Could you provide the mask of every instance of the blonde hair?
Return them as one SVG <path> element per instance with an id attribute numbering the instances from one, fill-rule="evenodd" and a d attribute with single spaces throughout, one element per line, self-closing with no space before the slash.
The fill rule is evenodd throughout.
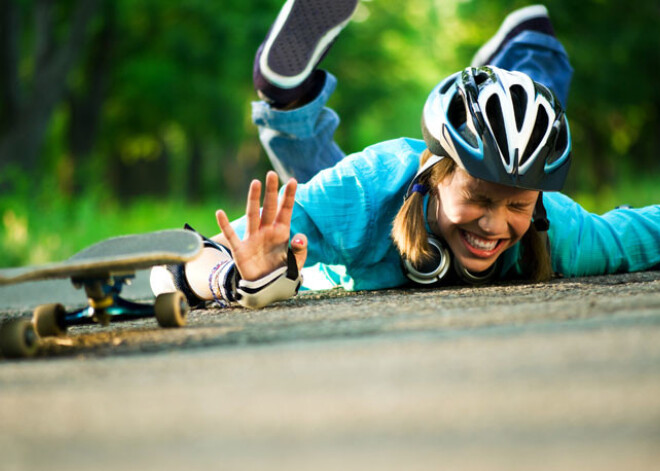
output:
<path id="1" fill-rule="evenodd" d="M 423 206 L 424 196 L 417 191 L 407 198 L 394 219 L 391 235 L 401 255 L 411 262 L 416 267 L 431 259 L 432 252 L 428 242 Z M 452 159 L 444 158 L 432 167 L 426 176 L 422 177 L 418 183 L 426 185 L 431 195 L 437 195 L 437 185 L 455 171 L 456 165 Z M 420 168 L 433 155 L 427 148 L 420 157 Z"/>
<path id="2" fill-rule="evenodd" d="M 521 239 L 521 244 L 523 253 L 522 257 L 523 275 L 527 278 L 534 282 L 542 282 L 550 280 L 554 275 L 550 253 L 549 242 L 547 232 L 541 232 L 537 230 L 533 223 L 532 223 L 527 231 Z"/>
<path id="3" fill-rule="evenodd" d="M 433 253 L 429 245 L 425 224 L 424 205 L 424 196 L 418 192 L 414 192 L 407 198 L 394 219 L 391 236 L 402 257 L 408 260 L 415 266 L 420 266 L 429 261 Z M 553 273 L 546 233 L 541 233 L 531 223 L 529 229 L 521 239 L 523 276 L 534 282 L 546 281 L 552 278 Z M 419 183 L 427 186 L 431 195 L 438 196 L 437 191 L 438 184 L 453 174 L 456 168 L 456 163 L 450 158 L 444 158 L 432 167 L 430 172 L 420 179 Z M 433 155 L 427 148 L 420 157 L 420 168 Z"/>

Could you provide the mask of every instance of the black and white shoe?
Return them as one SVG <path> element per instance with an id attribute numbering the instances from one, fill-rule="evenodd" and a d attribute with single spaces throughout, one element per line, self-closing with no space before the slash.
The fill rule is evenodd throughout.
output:
<path id="1" fill-rule="evenodd" d="M 343 28 L 348 22 L 356 9 L 358 0 L 287 0 L 266 38 L 261 50 L 258 64 L 259 70 L 265 79 L 273 85 L 285 89 L 292 89 L 303 83 L 314 70 Z"/>
<path id="2" fill-rule="evenodd" d="M 473 58 L 471 65 L 473 67 L 478 67 L 488 65 L 507 43 L 522 32 L 528 30 L 540 32 L 552 36 L 556 36 L 550 20 L 547 8 L 543 5 L 533 5 L 516 10 L 508 15 L 504 20 L 496 34 L 486 43 L 479 49 Z"/>

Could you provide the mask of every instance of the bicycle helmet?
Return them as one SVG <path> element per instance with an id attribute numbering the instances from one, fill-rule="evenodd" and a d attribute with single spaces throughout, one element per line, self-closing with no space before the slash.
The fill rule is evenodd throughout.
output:
<path id="1" fill-rule="evenodd" d="M 520 72 L 511 72 L 492 66 L 475 68 L 467 68 L 448 77 L 433 89 L 425 104 L 422 119 L 422 132 L 428 148 L 434 155 L 451 158 L 471 176 L 492 182 L 527 189 L 543 191 L 556 191 L 562 188 L 570 165 L 571 139 L 568 122 L 560 102 L 548 88 Z"/>

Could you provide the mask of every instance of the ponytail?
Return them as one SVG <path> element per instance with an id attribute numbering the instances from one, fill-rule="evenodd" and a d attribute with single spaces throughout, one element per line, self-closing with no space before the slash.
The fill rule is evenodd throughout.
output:
<path id="1" fill-rule="evenodd" d="M 544 282 L 550 280 L 554 275 L 550 253 L 548 237 L 547 232 L 539 232 L 533 224 L 531 224 L 528 230 L 521 239 L 522 251 L 522 264 L 525 276 L 529 278 L 532 282 Z"/>
<path id="2" fill-rule="evenodd" d="M 400 253 L 414 265 L 418 265 L 430 257 L 431 253 L 430 247 L 428 243 L 423 211 L 424 203 L 423 205 L 424 196 L 417 192 L 411 195 L 405 201 L 394 220 L 392 232 L 392 237 Z"/>
<path id="3" fill-rule="evenodd" d="M 394 219 L 391 236 L 401 255 L 411 262 L 415 266 L 419 266 L 430 259 L 433 253 L 429 245 L 425 222 L 424 207 L 424 196 L 418 192 L 414 192 L 407 198 Z M 455 168 L 455 162 L 449 158 L 445 158 L 433 166 L 429 174 L 418 182 L 427 186 L 431 195 L 437 195 L 437 184 L 452 173 Z M 425 150 L 420 157 L 420 168 L 432 155 L 429 150 Z"/>

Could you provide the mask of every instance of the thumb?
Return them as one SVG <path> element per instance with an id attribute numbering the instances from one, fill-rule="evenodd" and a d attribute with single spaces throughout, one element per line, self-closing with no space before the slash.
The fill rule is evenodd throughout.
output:
<path id="1" fill-rule="evenodd" d="M 303 233 L 298 233 L 292 238 L 291 247 L 293 253 L 295 257 L 297 265 L 299 270 L 301 270 L 306 260 L 307 254 L 307 238 Z"/>

